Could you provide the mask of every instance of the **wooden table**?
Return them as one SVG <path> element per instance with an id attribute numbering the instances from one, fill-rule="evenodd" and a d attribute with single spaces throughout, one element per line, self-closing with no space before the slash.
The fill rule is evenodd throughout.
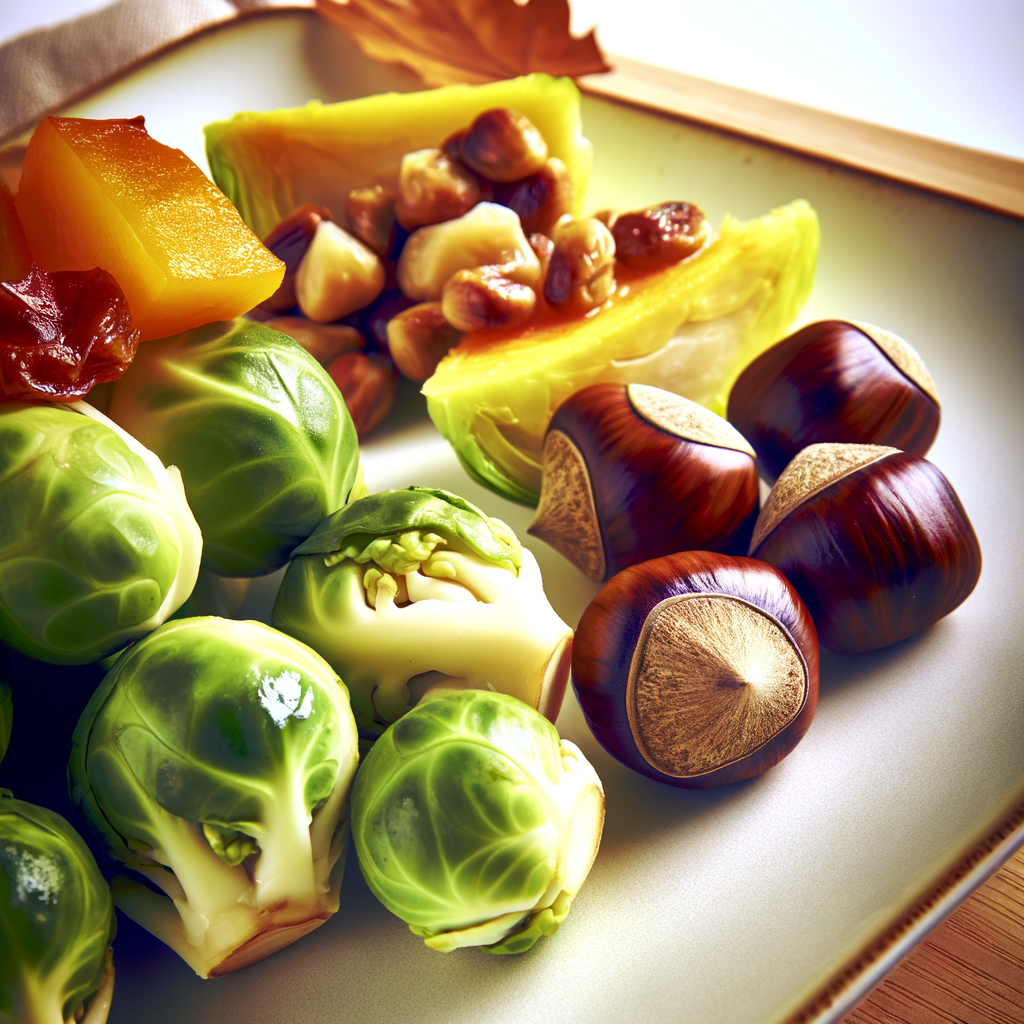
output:
<path id="1" fill-rule="evenodd" d="M 901 962 L 870 995 L 843 1019 L 842 1024 L 1022 1024 L 1024 1020 L 1024 850 L 1020 851 Z"/>

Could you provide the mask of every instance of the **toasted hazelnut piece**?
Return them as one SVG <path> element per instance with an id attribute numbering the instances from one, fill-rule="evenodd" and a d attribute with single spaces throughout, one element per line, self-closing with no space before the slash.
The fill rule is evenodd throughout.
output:
<path id="1" fill-rule="evenodd" d="M 273 318 L 265 321 L 264 325 L 292 337 L 296 341 L 325 368 L 336 358 L 343 353 L 362 350 L 366 347 L 366 340 L 358 330 L 351 326 L 329 323 L 319 323 L 303 317 L 291 316 Z"/>
<path id="2" fill-rule="evenodd" d="M 383 422 L 395 404 L 397 377 L 392 360 L 385 355 L 350 352 L 337 357 L 328 368 L 328 373 L 341 392 L 353 421 L 357 434 L 361 439 Z"/>
<path id="3" fill-rule="evenodd" d="M 392 242 L 397 194 L 394 190 L 380 185 L 355 188 L 349 192 L 346 202 L 346 213 L 353 235 L 382 257 L 387 257 Z"/>
<path id="4" fill-rule="evenodd" d="M 529 235 L 528 242 L 536 255 L 540 264 L 541 272 L 538 281 L 534 287 L 537 294 L 538 303 L 544 302 L 543 292 L 554 249 L 554 242 L 545 234 L 536 232 Z"/>
<path id="5" fill-rule="evenodd" d="M 408 231 L 460 217 L 479 203 L 480 191 L 476 177 L 459 161 L 453 160 L 439 149 L 425 149 L 406 154 L 402 159 L 399 177 L 396 216 L 399 221 Z"/>
<path id="6" fill-rule="evenodd" d="M 512 182 L 534 173 L 543 166 L 548 156 L 548 147 L 541 133 L 525 115 L 508 108 L 494 108 L 481 113 L 472 123 L 461 141 L 460 148 L 462 159 L 468 166 L 493 182 Z"/>
<path id="7" fill-rule="evenodd" d="M 699 207 L 685 202 L 665 202 L 658 206 L 639 211 L 619 214 L 610 227 L 616 244 L 616 257 L 623 265 L 639 270 L 655 269 L 678 261 L 692 255 L 704 246 L 710 234 L 710 227 Z"/>
<path id="8" fill-rule="evenodd" d="M 571 211 L 573 196 L 572 183 L 564 163 L 559 158 L 551 158 L 534 174 L 516 181 L 494 186 L 494 201 L 507 206 L 519 215 L 524 233 L 540 232 L 550 234 L 560 218 Z"/>
<path id="9" fill-rule="evenodd" d="M 360 241 L 334 223 L 326 220 L 320 223 L 296 274 L 296 292 L 300 310 L 308 319 L 324 322 L 336 320 L 369 304 L 381 293 L 385 282 L 385 270 L 378 256 Z"/>
<path id="10" fill-rule="evenodd" d="M 421 383 L 430 377 L 445 354 L 458 343 L 460 332 L 445 319 L 440 302 L 426 302 L 411 307 L 391 318 L 387 326 L 387 341 L 392 358 L 400 372 L 409 379 Z"/>
<path id="11" fill-rule="evenodd" d="M 445 282 L 457 271 L 488 265 L 517 264 L 516 268 L 505 274 L 523 284 L 535 285 L 540 278 L 540 265 L 522 230 L 518 215 L 505 207 L 490 203 L 480 203 L 464 216 L 438 224 L 421 228 L 411 235 L 402 252 L 397 269 L 398 284 L 405 295 L 418 301 L 440 300 Z"/>
<path id="12" fill-rule="evenodd" d="M 321 220 L 333 220 L 333 216 L 328 208 L 314 204 L 304 204 L 293 211 L 273 228 L 264 239 L 264 243 L 271 252 L 285 263 L 286 269 L 284 279 L 274 294 L 260 304 L 260 308 L 270 314 L 285 312 L 296 306 L 295 276 L 300 263 L 308 248 Z"/>
<path id="13" fill-rule="evenodd" d="M 460 331 L 491 330 L 513 326 L 531 318 L 536 306 L 536 292 L 528 285 L 519 283 L 504 274 L 503 266 L 484 266 L 456 272 L 445 284 L 442 299 L 442 309 L 446 320 Z M 510 270 L 515 271 L 515 264 Z"/>
<path id="14" fill-rule="evenodd" d="M 593 218 L 563 218 L 557 226 L 553 240 L 554 248 L 544 288 L 544 297 L 553 306 L 563 311 L 583 313 L 605 302 L 615 289 L 615 244 L 612 234 L 604 224 Z"/>

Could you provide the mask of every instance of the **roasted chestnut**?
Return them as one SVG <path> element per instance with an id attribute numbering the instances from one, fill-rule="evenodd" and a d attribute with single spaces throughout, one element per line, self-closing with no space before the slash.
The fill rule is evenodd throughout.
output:
<path id="1" fill-rule="evenodd" d="M 789 753 L 806 732 L 816 708 L 818 689 L 818 645 L 814 625 L 799 596 L 783 575 L 761 560 L 691 550 L 644 562 L 621 571 L 604 586 L 582 615 L 574 640 L 571 677 L 586 721 L 602 746 L 623 764 L 651 778 L 682 788 L 707 788 L 760 775 Z"/>
<path id="2" fill-rule="evenodd" d="M 798 451 L 809 445 L 824 442 L 890 445 L 923 457 L 939 431 L 940 403 L 934 383 L 917 352 L 897 335 L 868 324 L 850 321 L 830 320 L 811 324 L 782 340 L 752 361 L 733 384 L 726 416 L 752 444 L 766 473 L 775 478 Z"/>
<path id="3" fill-rule="evenodd" d="M 979 542 L 957 495 L 941 471 L 921 457 L 885 446 L 821 444 L 807 447 L 794 458 L 780 476 L 759 515 L 750 546 L 750 554 L 775 566 L 789 579 L 809 609 L 823 644 L 839 652 L 854 653 L 884 647 L 920 632 L 959 606 L 973 590 L 982 571 Z"/>
<path id="4" fill-rule="evenodd" d="M 698 549 L 744 553 L 757 513 L 759 487 L 753 450 L 733 427 L 711 411 L 673 393 L 647 385 L 595 384 L 574 394 L 554 413 L 544 440 L 542 489 L 537 513 L 527 532 L 547 542 L 598 583 L 629 565 L 676 551 Z"/>

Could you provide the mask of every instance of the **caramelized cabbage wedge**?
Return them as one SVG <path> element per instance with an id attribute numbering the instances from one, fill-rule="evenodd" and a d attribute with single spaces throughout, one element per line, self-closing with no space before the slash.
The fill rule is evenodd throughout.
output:
<path id="1" fill-rule="evenodd" d="M 539 317 L 524 327 L 505 332 L 468 332 L 442 361 L 423 389 L 432 419 L 474 479 L 513 500 L 536 506 L 540 490 L 542 441 L 552 414 L 571 394 L 593 383 L 645 383 L 671 390 L 724 415 L 730 386 L 746 364 L 785 333 L 808 297 L 813 283 L 819 239 L 818 218 L 808 203 L 801 199 L 746 223 L 727 216 L 716 238 L 694 256 L 662 270 L 640 273 L 618 270 L 619 288 L 600 312 L 583 318 Z"/>
<path id="2" fill-rule="evenodd" d="M 305 202 L 327 206 L 343 226 L 347 194 L 353 188 L 378 184 L 395 188 L 402 156 L 409 152 L 438 147 L 454 132 L 468 127 L 478 114 L 493 107 L 508 107 L 525 114 L 542 133 L 551 156 L 564 161 L 574 188 L 577 214 L 589 180 L 592 163 L 592 146 L 582 135 L 579 92 L 571 79 L 536 73 L 510 80 L 480 85 L 455 85 L 407 94 L 391 93 L 326 105 L 313 101 L 305 107 L 264 112 L 243 112 L 205 127 L 207 159 L 215 182 L 231 200 L 249 226 L 262 238 L 283 218 Z"/>
<path id="3" fill-rule="evenodd" d="M 475 945 L 493 953 L 518 953 L 529 949 L 540 937 L 552 935 L 562 923 L 597 854 L 604 818 L 604 790 L 594 769 L 575 745 L 559 737 L 553 725 L 531 708 L 509 695 L 480 690 L 437 691 L 384 733 L 367 756 L 353 789 L 353 839 L 364 877 L 374 894 L 432 948 L 444 952 Z"/>

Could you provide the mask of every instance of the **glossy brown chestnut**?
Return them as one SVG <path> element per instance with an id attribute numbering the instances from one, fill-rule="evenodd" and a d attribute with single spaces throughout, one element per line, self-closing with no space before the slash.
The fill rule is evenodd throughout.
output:
<path id="1" fill-rule="evenodd" d="M 798 451 L 811 444 L 828 442 L 889 445 L 923 457 L 935 439 L 940 420 L 940 403 L 933 380 L 915 350 L 900 337 L 866 323 L 832 320 L 810 324 L 774 345 L 752 361 L 735 382 L 729 396 L 727 417 L 752 444 L 766 473 L 775 478 Z"/>
<path id="2" fill-rule="evenodd" d="M 804 735 L 815 712 L 818 692 L 818 645 L 814 625 L 798 594 L 781 574 L 760 560 L 689 550 L 628 567 L 608 582 L 586 609 L 577 628 L 573 646 L 572 681 L 586 721 L 600 744 L 623 764 L 647 776 L 682 788 L 706 788 L 758 776 L 787 755 Z"/>
<path id="3" fill-rule="evenodd" d="M 761 511 L 751 540 L 750 555 L 767 561 L 786 575 L 810 610 L 822 643 L 839 652 L 854 653 L 884 647 L 920 632 L 961 604 L 975 587 L 981 572 L 981 554 L 977 538 L 957 495 L 940 469 L 918 456 L 882 446 L 823 444 L 808 447 L 794 458 L 780 476 Z"/>
<path id="4" fill-rule="evenodd" d="M 555 411 L 544 440 L 542 489 L 537 514 L 527 531 L 552 545 L 592 579 L 600 583 L 627 566 L 676 551 L 696 549 L 744 553 L 757 514 L 758 484 L 753 450 L 733 427 L 709 410 L 668 391 L 646 385 L 595 384 L 576 393 Z"/>

